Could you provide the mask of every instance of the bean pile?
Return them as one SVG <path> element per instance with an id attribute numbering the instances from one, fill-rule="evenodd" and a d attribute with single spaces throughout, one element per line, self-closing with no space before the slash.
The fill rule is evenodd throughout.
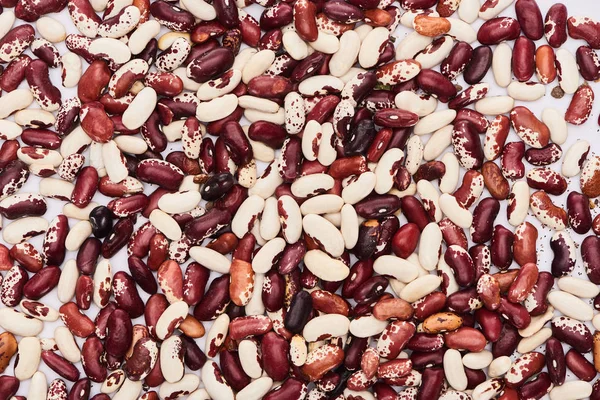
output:
<path id="1" fill-rule="evenodd" d="M 427 400 L 600 399 L 600 257 L 600 213 L 593 217 L 594 200 L 600 196 L 600 156 L 590 154 L 590 143 L 580 139 L 563 152 L 569 125 L 582 125 L 590 118 L 595 92 L 586 82 L 600 79 L 600 20 L 570 15 L 564 3 L 553 4 L 544 17 L 534 0 L 349 0 L 0 0 L 0 212 L 5 221 L 0 248 L 0 374 L 0 400 L 175 400 L 184 396 L 191 400 Z M 542 99 L 549 104 L 565 95 L 571 100 L 567 109 L 545 108 L 539 117 L 524 104 Z M 67 34 L 63 24 L 49 15 L 66 9 L 79 34 Z M 579 181 L 580 191 L 569 192 L 564 209 L 555 198 L 566 193 L 569 179 Z M 492 96 L 485 78 L 489 70 L 505 95 Z M 127 251 L 127 267 L 113 272 L 110 259 Z M 61 320 L 51 339 L 39 337 L 46 324 Z M 50 198 L 65 203 L 60 215 L 49 215 Z M 37 193 L 22 190 L 32 174 L 39 177 Z M 554 253 L 550 265 L 537 265 L 546 246 Z M 562 46 L 569 40 L 582 41 L 575 55 Z M 400 24 L 414 30 L 403 39 L 394 34 Z M 48 382 L 41 362 L 61 377 Z M 77 97 L 65 98 L 60 87 L 76 89 Z M 16 395 L 23 381 L 28 381 L 27 398 Z M 244 8 L 261 7 L 258 21 Z M 509 224 L 495 223 L 502 209 Z M 56 45 L 64 41 L 68 50 L 61 55 Z M 518 18 L 500 15 L 511 7 Z M 41 249 L 29 240 L 42 235 Z M 50 78 L 60 68 L 62 83 Z M 552 234 L 538 236 L 537 224 Z M 577 244 L 570 233 L 587 236 Z M 580 259 L 586 274 L 575 273 Z"/>

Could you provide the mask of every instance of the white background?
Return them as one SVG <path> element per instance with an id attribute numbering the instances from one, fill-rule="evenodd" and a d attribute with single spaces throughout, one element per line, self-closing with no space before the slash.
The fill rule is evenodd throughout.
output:
<path id="1" fill-rule="evenodd" d="M 592 145 L 590 156 L 600 151 L 598 140 L 598 111 L 600 107 L 597 100 L 591 116 L 585 125 L 577 127 L 569 125 L 569 136 L 565 144 L 561 146 L 564 152 L 579 139 L 587 139 Z M 553 232 L 541 226 L 531 214 L 526 219 L 539 229 L 538 243 L 538 265 L 541 270 L 549 270 L 553 254 L 548 245 Z M 517 102 L 517 105 L 527 105 L 539 118 L 544 107 L 551 107 L 566 111 L 572 96 L 566 95 L 560 100 L 552 98 L 549 92 L 559 84 L 556 80 L 547 86 L 545 98 L 533 103 Z M 590 16 L 600 21 L 600 11 L 596 6 L 595 2 L 587 0 L 570 0 L 567 4 L 569 16 Z M 120 270 L 128 271 L 125 247 L 111 259 L 113 273 Z M 570 191 L 580 191 L 579 177 L 569 178 L 569 189 L 563 196 L 551 196 L 557 205 L 566 206 L 566 197 Z M 63 101 L 76 95 L 76 89 L 64 89 L 60 83 L 60 69 L 51 69 L 50 74 L 52 81 L 63 91 Z M 48 198 L 48 210 L 44 217 L 49 221 L 62 212 L 63 202 Z M 60 14 L 48 14 L 62 22 L 68 33 L 78 33 L 65 8 Z M 483 81 L 491 85 L 489 96 L 506 94 L 506 90 L 495 85 L 491 68 Z M 32 175 L 20 192 L 38 192 L 39 177 Z M 45 338 L 52 337 L 54 329 L 62 324 L 60 320 L 54 323 L 45 323 L 45 329 L 38 337 Z M 495 224 L 501 224 L 514 231 L 506 219 L 506 202 L 502 202 L 501 209 Z M 61 304 L 57 301 L 55 289 L 40 300 L 58 309 Z M 578 47 L 586 43 L 582 41 L 569 38 L 565 46 L 573 55 Z M 397 39 L 396 44 L 412 31 L 400 25 L 394 35 Z M 581 258 L 578 250 L 577 266 L 572 276 L 587 278 L 582 268 Z M 544 17 L 549 7 L 556 1 L 541 0 L 537 1 Z M 48 382 L 58 376 L 41 362 L 39 369 L 47 374 Z M 262 7 L 254 5 L 245 9 L 258 20 Z M 104 205 L 110 200 L 97 192 L 93 201 Z M 579 235 L 568 229 L 578 248 L 585 236 Z M 29 382 L 23 382 L 17 394 L 27 396 Z M 179 143 L 170 143 L 163 154 L 182 148 Z M 42 235 L 30 241 L 41 252 Z M 86 313 L 92 320 L 97 314 L 97 308 L 93 305 Z M 514 16 L 514 5 L 503 12 L 503 16 Z M 512 129 L 507 142 L 520 140 Z M 64 42 L 56 45 L 62 55 L 67 50 Z M 154 191 L 155 185 L 144 184 L 148 195 Z M 556 171 L 560 171 L 561 161 L 549 166 Z M 67 252 L 66 260 L 76 258 L 76 252 Z M 600 96 L 600 85 L 591 82 L 592 87 Z M 93 383 L 92 394 L 98 393 L 100 385 Z M 147 220 L 140 216 L 136 226 L 142 225 Z M 3 374 L 12 374 L 13 357 L 11 365 Z M 536 42 L 537 47 L 547 43 L 543 38 Z M 468 87 L 460 77 L 457 82 L 464 88 Z M 482 23 L 482 19 L 473 23 L 476 30 Z M 138 288 L 143 300 L 149 296 Z M 204 350 L 204 339 L 199 339 L 199 345 Z M 144 324 L 143 317 L 132 322 Z M 69 223 L 71 227 L 78 221 L 70 219 Z M 447 108 L 441 102 L 437 110 Z M 10 221 L 4 218 L 3 222 L 5 227 Z M 211 323 L 204 323 L 207 332 Z M 481 198 L 490 196 L 487 190 Z M 77 342 L 81 347 L 83 340 L 78 338 Z M 259 165 L 259 174 L 265 166 Z M 407 220 L 401 215 L 401 224 Z M 424 142 L 428 139 L 428 135 L 421 138 Z M 592 210 L 593 217 L 597 214 L 597 210 Z M 25 81 L 20 87 L 27 88 Z M 527 170 L 532 167 L 525 162 Z M 88 64 L 82 60 L 85 69 Z M 211 279 L 217 275 L 213 271 Z M 164 28 L 161 34 L 168 32 Z M 66 382 L 69 388 L 72 383 Z M 18 20 L 15 25 L 22 24 Z M 591 361 L 591 353 L 587 356 Z M 88 156 L 88 150 L 83 154 Z M 82 370 L 81 378 L 85 376 Z M 476 48 L 477 43 L 471 45 Z M 35 103 L 31 107 L 38 107 Z M 0 237 L 0 242 L 5 244 Z M 511 48 L 514 42 L 510 42 Z M 447 151 L 453 151 L 450 147 Z"/>

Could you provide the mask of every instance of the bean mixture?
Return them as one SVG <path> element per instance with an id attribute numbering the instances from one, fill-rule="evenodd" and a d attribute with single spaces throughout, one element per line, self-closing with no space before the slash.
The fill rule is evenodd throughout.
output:
<path id="1" fill-rule="evenodd" d="M 570 14 L 567 5 L 555 2 L 544 14 L 533 0 L 0 0 L 0 229 L 0 373 L 0 400 L 303 400 L 467 400 L 600 399 L 600 213 L 593 211 L 600 195 L 600 157 L 589 151 L 598 129 L 591 117 L 594 99 L 593 81 L 600 79 L 600 19 Z M 587 137 L 567 144 L 570 126 L 587 125 Z M 78 33 L 71 33 L 51 14 L 65 11 Z M 115 256 L 126 254 L 127 266 L 111 265 Z M 547 106 L 537 115 L 527 106 L 537 101 Z M 46 323 L 56 327 L 51 337 L 42 333 Z M 574 54 L 564 46 L 567 41 L 579 46 Z M 49 380 L 41 366 L 59 376 Z M 589 2 L 589 13 L 597 13 L 596 4 Z M 60 213 L 49 212 L 60 201 Z"/>

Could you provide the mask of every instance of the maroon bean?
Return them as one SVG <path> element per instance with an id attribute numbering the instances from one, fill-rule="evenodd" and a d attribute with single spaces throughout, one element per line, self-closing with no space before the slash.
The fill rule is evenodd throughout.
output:
<path id="1" fill-rule="evenodd" d="M 83 243 L 78 251 L 76 261 L 77 266 L 79 270 L 82 274 L 91 275 L 94 273 L 96 266 L 97 261 L 100 254 L 102 245 L 99 239 L 92 237 L 88 237 Z"/>
<path id="2" fill-rule="evenodd" d="M 225 274 L 213 280 L 204 296 L 194 308 L 194 317 L 200 321 L 208 321 L 215 318 L 223 312 L 226 305 L 230 302 L 229 291 L 229 275 Z"/>
<path id="3" fill-rule="evenodd" d="M 289 309 L 285 316 L 284 325 L 287 330 L 293 333 L 300 333 L 308 321 L 313 311 L 312 298 L 308 292 L 304 291 L 299 291 L 293 298 L 289 307 Z"/>
<path id="4" fill-rule="evenodd" d="M 475 266 L 468 252 L 464 248 L 454 245 L 448 247 L 444 255 L 445 261 L 453 271 L 457 282 L 460 286 L 470 286 L 473 284 L 475 277 Z"/>
<path id="5" fill-rule="evenodd" d="M 517 329 L 509 323 L 504 323 L 498 340 L 492 344 L 492 351 L 494 358 L 505 356 L 511 356 L 516 349 L 518 344 L 521 339 Z"/>
<path id="6" fill-rule="evenodd" d="M 101 339 L 105 339 L 107 334 L 107 327 L 108 319 L 110 315 L 116 308 L 116 304 L 111 301 L 103 308 L 98 312 L 94 321 L 95 327 L 96 325 L 95 332 L 96 336 Z"/>
<path id="7" fill-rule="evenodd" d="M 473 50 L 471 59 L 470 60 L 464 71 L 464 78 L 467 83 L 472 85 L 480 82 L 488 72 L 492 62 L 492 49 L 488 46 L 479 46 Z"/>
<path id="8" fill-rule="evenodd" d="M 220 352 L 220 367 L 224 377 L 234 390 L 238 391 L 247 386 L 250 382 L 250 377 L 247 376 L 243 369 L 237 352 L 227 351 Z"/>
<path id="9" fill-rule="evenodd" d="M 90 380 L 87 378 L 82 378 L 75 383 L 71 388 L 68 395 L 67 400 L 88 400 L 89 398 L 91 387 Z"/>
<path id="10" fill-rule="evenodd" d="M 591 47 L 587 46 L 580 46 L 576 52 L 576 60 L 579 67 L 580 72 L 582 76 L 585 80 L 592 81 L 596 80 L 600 78 L 600 61 L 597 54 Z"/>
<path id="11" fill-rule="evenodd" d="M 182 342 L 185 349 L 185 355 L 184 357 L 185 365 L 192 370 L 195 371 L 201 368 L 207 362 L 207 357 L 197 344 L 194 339 L 188 337 L 184 335 L 181 335 Z"/>
<path id="12" fill-rule="evenodd" d="M 0 388 L 1 386 L 0 395 L 1 400 L 8 400 L 12 398 L 17 392 L 20 386 L 20 381 L 15 377 L 7 375 L 2 375 L 0 378 Z"/>
<path id="13" fill-rule="evenodd" d="M 478 243 L 486 243 L 492 239 L 493 229 L 493 224 L 495 219 L 498 214 L 500 207 L 499 201 L 491 197 L 489 197 L 480 201 L 473 213 L 473 224 L 471 228 L 471 234 L 473 242 Z"/>
<path id="14" fill-rule="evenodd" d="M 393 195 L 372 195 L 357 203 L 355 206 L 357 214 L 364 218 L 379 218 L 393 214 L 400 208 L 401 202 L 397 196 Z"/>
<path id="15" fill-rule="evenodd" d="M 302 160 L 302 149 L 301 140 L 295 136 L 291 136 L 285 140 L 282 146 L 280 156 L 282 161 L 279 165 L 278 171 L 281 178 L 283 178 L 284 182 L 291 183 L 300 175 L 300 171 Z"/>

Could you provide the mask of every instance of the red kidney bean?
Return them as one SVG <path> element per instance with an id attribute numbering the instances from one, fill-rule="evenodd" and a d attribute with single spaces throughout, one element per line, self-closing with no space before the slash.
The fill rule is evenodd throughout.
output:
<path id="1" fill-rule="evenodd" d="M 439 367 L 434 368 L 428 368 L 423 371 L 422 376 L 422 383 L 418 391 L 416 399 L 421 400 L 434 399 L 439 397 L 441 393 L 443 387 L 444 381 L 444 369 Z"/>
<path id="2" fill-rule="evenodd" d="M 280 149 L 286 139 L 286 131 L 280 126 L 271 122 L 265 121 L 256 121 L 251 124 L 249 128 L 248 135 L 250 139 L 261 142 L 275 149 Z M 283 5 L 287 3 L 279 3 Z"/>
<path id="3" fill-rule="evenodd" d="M 3 169 L 12 161 L 17 160 L 17 152 L 20 147 L 19 141 L 13 140 L 5 140 L 0 147 L 0 168 Z"/>
<path id="4" fill-rule="evenodd" d="M 582 354 L 571 348 L 567 353 L 565 357 L 565 361 L 566 365 L 572 373 L 580 379 L 588 382 L 593 380 L 596 375 L 596 371 L 593 364 L 586 359 Z"/>
<path id="5" fill-rule="evenodd" d="M 52 351 L 42 351 L 41 357 L 45 364 L 51 369 L 59 375 L 68 380 L 74 382 L 78 380 L 80 374 L 78 369 L 70 362 L 61 356 L 57 354 Z"/>
<path id="6" fill-rule="evenodd" d="M 108 354 L 121 359 L 125 354 L 131 345 L 133 328 L 128 313 L 121 309 L 118 308 L 112 312 L 108 319 L 107 327 L 108 332 L 105 344 L 106 344 L 106 350 Z"/>
<path id="7" fill-rule="evenodd" d="M 517 39 L 521 30 L 519 23 L 516 19 L 508 17 L 498 17 L 487 21 L 481 26 L 477 34 L 477 38 L 480 43 L 484 45 L 489 45 L 498 44 L 503 41 L 508 41 Z"/>
<path id="8" fill-rule="evenodd" d="M 464 71 L 464 78 L 467 83 L 472 85 L 480 82 L 487 73 L 492 63 L 492 49 L 488 46 L 479 46 L 473 50 L 471 58 Z"/>
<path id="9" fill-rule="evenodd" d="M 423 69 L 416 79 L 418 86 L 425 92 L 435 96 L 442 102 L 446 103 L 455 96 L 457 92 L 455 87 L 451 81 L 438 72 L 430 69 Z"/>
<path id="10" fill-rule="evenodd" d="M 79 250 L 77 255 L 76 262 L 77 266 L 79 270 L 82 274 L 91 275 L 94 273 L 96 266 L 97 261 L 101 251 L 102 243 L 98 239 L 93 237 L 89 237 L 84 241 Z"/>
<path id="11" fill-rule="evenodd" d="M 76 183 L 71 198 L 72 203 L 81 208 L 86 207 L 90 203 L 93 196 L 96 193 L 98 185 L 98 174 L 96 169 L 90 165 L 86 167 L 82 168 L 78 175 Z"/>
<path id="12" fill-rule="evenodd" d="M 501 338 L 502 324 L 502 320 L 497 312 L 491 311 L 485 308 L 479 308 L 475 313 L 475 319 L 481 327 L 482 332 L 486 338 L 488 340 L 493 343 L 497 342 Z"/>
<path id="13" fill-rule="evenodd" d="M 541 12 L 536 2 L 532 0 L 518 0 L 515 4 L 515 9 L 518 21 L 524 34 L 531 40 L 540 40 L 544 33 L 544 27 Z"/>
<path id="14" fill-rule="evenodd" d="M 535 55 L 535 45 L 533 41 L 527 37 L 521 36 L 515 42 L 512 59 L 512 70 L 516 78 L 521 82 L 526 82 L 532 77 L 535 70 L 535 63 L 534 59 Z"/>
<path id="15" fill-rule="evenodd" d="M 287 375 L 288 377 L 289 362 L 288 358 L 289 354 L 289 344 L 285 339 L 273 332 L 268 332 L 262 337 L 261 344 L 263 368 L 268 375 L 275 380 L 284 380 Z"/>
<path id="16" fill-rule="evenodd" d="M 47 266 L 36 273 L 23 287 L 23 294 L 28 298 L 32 300 L 38 300 L 53 289 L 58 283 L 61 271 L 59 267 L 53 266 Z"/>
<path id="17" fill-rule="evenodd" d="M 502 296 L 500 306 L 498 309 L 502 316 L 506 318 L 508 322 L 514 326 L 518 329 L 523 329 L 527 327 L 530 323 L 531 317 L 529 313 L 525 307 L 519 304 L 510 302 Z"/>
<path id="18" fill-rule="evenodd" d="M 16 89 L 25 78 L 27 67 L 31 61 L 31 58 L 27 55 L 20 55 L 12 60 L 6 67 L 4 71 L 0 76 L 0 89 L 1 89 L 7 92 L 10 92 Z"/>

